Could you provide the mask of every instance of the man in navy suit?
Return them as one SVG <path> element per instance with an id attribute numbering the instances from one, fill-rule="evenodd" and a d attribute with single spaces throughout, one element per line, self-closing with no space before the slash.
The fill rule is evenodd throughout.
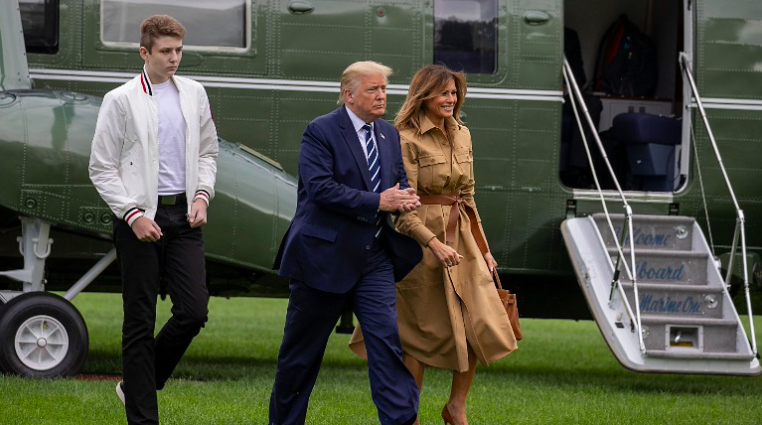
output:
<path id="1" fill-rule="evenodd" d="M 367 348 L 371 391 L 381 424 L 412 424 L 416 422 L 419 393 L 415 380 L 404 365 L 397 324 L 395 286 L 422 258 L 421 248 L 414 240 L 395 231 L 389 214 L 410 211 L 420 206 L 419 197 L 409 188 L 401 157 L 399 135 L 391 124 L 379 118 L 385 113 L 387 76 L 391 75 L 391 69 L 376 62 L 364 61 L 351 64 L 342 75 L 339 108 L 312 121 L 305 130 L 299 156 L 298 199 L 296 213 L 281 245 L 274 267 L 291 282 L 284 336 L 278 357 L 275 381 L 270 400 L 269 421 L 271 425 L 304 424 L 310 395 L 316 380 L 328 339 L 342 312 L 351 307 L 362 327 Z"/>

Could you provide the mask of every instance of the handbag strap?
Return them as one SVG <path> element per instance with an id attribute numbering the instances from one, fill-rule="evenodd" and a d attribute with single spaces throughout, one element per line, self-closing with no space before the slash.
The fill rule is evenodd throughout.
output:
<path id="1" fill-rule="evenodd" d="M 502 289 L 508 291 L 506 292 L 511 292 L 504 288 L 503 288 L 499 275 L 496 269 L 494 267 L 492 273 L 493 279 L 499 289 Z"/>

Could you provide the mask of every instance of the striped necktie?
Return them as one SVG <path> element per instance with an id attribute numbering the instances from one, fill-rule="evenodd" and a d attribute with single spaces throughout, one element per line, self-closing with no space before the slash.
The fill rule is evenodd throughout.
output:
<path id="1" fill-rule="evenodd" d="M 374 192 L 379 193 L 380 185 L 380 167 L 378 155 L 378 150 L 372 132 L 372 128 L 370 124 L 366 124 L 362 127 L 365 131 L 365 141 L 368 165 L 371 178 L 371 185 Z"/>
<path id="2" fill-rule="evenodd" d="M 368 167 L 371 178 L 371 185 L 375 193 L 380 193 L 380 165 L 378 149 L 373 136 L 371 124 L 366 124 L 362 127 L 365 131 L 365 137 Z M 381 231 L 381 215 L 377 213 L 376 223 L 377 231 L 374 237 L 378 237 Z"/>

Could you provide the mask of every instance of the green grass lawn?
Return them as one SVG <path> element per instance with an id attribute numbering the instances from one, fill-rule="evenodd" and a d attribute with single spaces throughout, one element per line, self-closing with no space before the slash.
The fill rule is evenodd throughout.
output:
<path id="1" fill-rule="evenodd" d="M 517 352 L 487 368 L 480 368 L 470 395 L 467 413 L 472 424 L 762 424 L 762 379 L 638 374 L 626 371 L 614 359 L 593 322 L 526 320 L 521 320 L 525 338 Z M 267 424 L 267 407 L 285 315 L 285 299 L 212 299 L 209 324 L 196 339 L 165 390 L 158 394 L 163 424 Z M 125 422 L 123 409 L 114 392 L 115 380 L 89 381 L 78 379 L 36 380 L 0 375 L 0 424 L 112 424 Z M 370 395 L 365 363 L 346 349 L 349 335 L 332 335 L 311 401 L 308 424 L 370 424 L 378 423 Z M 74 301 L 87 321 L 90 334 L 90 355 L 82 373 L 114 375 L 120 374 L 121 297 L 117 294 L 83 294 Z M 422 425 L 440 423 L 439 413 L 449 394 L 450 373 L 431 369 L 426 375 L 420 410 Z M 160 302 L 160 322 L 168 318 L 169 302 Z M 762 318 L 756 318 L 757 339 L 762 341 Z"/>

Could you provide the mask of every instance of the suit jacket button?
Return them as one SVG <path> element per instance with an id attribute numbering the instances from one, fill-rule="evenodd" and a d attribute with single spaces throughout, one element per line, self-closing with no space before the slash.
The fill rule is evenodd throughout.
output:
<path id="1" fill-rule="evenodd" d="M 366 250 L 370 250 L 371 249 L 371 245 L 366 245 Z"/>

